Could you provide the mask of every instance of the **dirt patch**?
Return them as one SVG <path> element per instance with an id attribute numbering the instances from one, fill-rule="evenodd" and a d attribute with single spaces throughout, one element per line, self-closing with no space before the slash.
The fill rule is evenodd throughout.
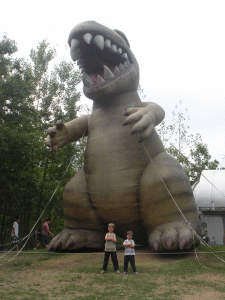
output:
<path id="1" fill-rule="evenodd" d="M 184 300 L 197 300 L 201 299 L 208 300 L 224 300 L 224 295 L 221 295 L 221 293 L 215 292 L 208 291 L 199 293 L 198 292 L 193 295 L 187 295 L 181 296 L 181 299 Z"/>
<path id="2" fill-rule="evenodd" d="M 195 276 L 195 280 L 203 281 L 208 282 L 214 282 L 218 284 L 220 284 L 224 286 L 225 286 L 225 278 L 222 276 L 218 274 L 214 274 L 209 272 L 210 273 L 206 273 L 203 275 L 199 275 Z"/>

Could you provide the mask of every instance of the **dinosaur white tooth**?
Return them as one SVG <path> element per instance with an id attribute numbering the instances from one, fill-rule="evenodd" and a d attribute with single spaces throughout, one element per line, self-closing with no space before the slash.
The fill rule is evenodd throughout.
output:
<path id="1" fill-rule="evenodd" d="M 116 53 L 117 53 L 117 47 L 114 43 L 111 47 L 112 51 Z"/>
<path id="2" fill-rule="evenodd" d="M 122 56 L 123 58 L 128 59 L 128 57 L 127 53 L 123 53 Z"/>
<path id="3" fill-rule="evenodd" d="M 80 70 L 81 74 L 85 72 L 86 72 L 88 71 L 84 68 L 83 68 Z"/>
<path id="4" fill-rule="evenodd" d="M 87 80 L 85 86 L 87 86 L 89 88 L 93 86 L 94 84 L 94 82 L 92 81 Z"/>
<path id="5" fill-rule="evenodd" d="M 120 48 L 118 48 L 117 52 L 119 53 L 117 54 L 122 54 L 122 49 Z"/>
<path id="6" fill-rule="evenodd" d="M 82 79 L 85 77 L 85 78 L 90 79 L 92 79 L 86 74 L 88 73 L 84 73 Z"/>
<path id="7" fill-rule="evenodd" d="M 71 41 L 70 52 L 72 59 L 75 61 L 80 58 L 81 52 L 78 46 L 79 46 L 80 42 L 80 41 L 76 39 L 72 39 Z"/>
<path id="8" fill-rule="evenodd" d="M 71 42 L 71 48 L 74 49 L 78 47 L 80 43 L 80 41 L 76 39 L 72 39 Z"/>
<path id="9" fill-rule="evenodd" d="M 93 43 L 99 48 L 102 50 L 104 49 L 104 37 L 101 35 L 96 35 L 94 39 L 93 38 Z"/>
<path id="10" fill-rule="evenodd" d="M 83 74 L 83 78 L 86 80 L 92 81 L 94 83 L 90 76 L 88 76 L 86 72 Z"/>
<path id="11" fill-rule="evenodd" d="M 124 68 L 122 64 L 120 62 L 119 66 L 119 70 L 122 71 L 124 70 Z"/>
<path id="12" fill-rule="evenodd" d="M 94 82 L 90 80 L 86 79 L 83 81 L 85 86 L 89 88 L 93 86 L 94 84 Z"/>
<path id="13" fill-rule="evenodd" d="M 73 61 L 77 61 L 81 56 L 81 50 L 78 48 L 72 48 L 71 46 L 70 51 L 70 53 L 73 60 Z"/>
<path id="14" fill-rule="evenodd" d="M 130 62 L 128 58 L 127 61 L 128 65 L 130 65 Z"/>
<path id="15" fill-rule="evenodd" d="M 90 78 L 92 77 L 90 77 L 84 72 L 82 76 L 82 79 L 84 86 L 89 87 L 93 86 L 94 84 L 93 80 Z"/>
<path id="16" fill-rule="evenodd" d="M 119 68 L 116 66 L 113 73 L 116 75 L 118 75 L 120 72 Z"/>
<path id="17" fill-rule="evenodd" d="M 128 66 L 127 62 L 126 60 L 123 64 L 124 68 L 127 68 Z"/>
<path id="18" fill-rule="evenodd" d="M 88 33 L 84 34 L 83 38 L 86 43 L 89 44 L 90 44 L 90 43 L 92 39 L 92 35 L 93 34 Z"/>
<path id="19" fill-rule="evenodd" d="M 114 78 L 115 76 L 114 75 L 109 68 L 105 65 L 104 66 L 104 79 L 106 80 L 110 80 Z"/>
<path id="20" fill-rule="evenodd" d="M 106 82 L 105 81 L 99 74 L 97 77 L 97 82 L 98 84 L 102 84 Z"/>
<path id="21" fill-rule="evenodd" d="M 108 39 L 107 39 L 104 44 L 105 44 L 106 49 L 107 48 L 111 48 L 111 41 Z"/>

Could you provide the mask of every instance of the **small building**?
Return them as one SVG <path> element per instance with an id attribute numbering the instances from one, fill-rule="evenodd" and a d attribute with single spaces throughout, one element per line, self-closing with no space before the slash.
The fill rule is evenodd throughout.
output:
<path id="1" fill-rule="evenodd" d="M 193 187 L 193 191 L 195 199 L 201 226 L 202 235 L 203 235 L 209 238 L 209 243 L 212 245 L 225 245 L 225 170 L 206 170 L 202 172 L 199 182 L 198 181 Z"/>

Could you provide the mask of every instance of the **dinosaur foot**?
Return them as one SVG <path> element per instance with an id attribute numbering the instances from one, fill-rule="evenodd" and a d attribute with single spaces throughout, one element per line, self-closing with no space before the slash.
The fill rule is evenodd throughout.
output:
<path id="1" fill-rule="evenodd" d="M 174 251 L 190 250 L 199 245 L 199 241 L 196 237 L 191 227 L 184 222 L 173 222 L 171 223 L 165 224 L 157 226 L 150 232 L 149 239 L 149 244 L 151 249 L 156 252 L 165 251 L 165 250 Z"/>
<path id="2" fill-rule="evenodd" d="M 52 239 L 51 243 L 49 244 L 48 251 L 70 250 L 78 249 L 83 247 L 99 249 L 103 249 L 105 240 L 104 239 L 104 233 L 102 232 L 93 231 L 89 230 L 73 229 L 69 229 L 65 228 L 62 232 Z"/>

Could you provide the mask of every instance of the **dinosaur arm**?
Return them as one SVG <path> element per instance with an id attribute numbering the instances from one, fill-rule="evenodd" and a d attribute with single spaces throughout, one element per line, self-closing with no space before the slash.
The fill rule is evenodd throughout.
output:
<path id="1" fill-rule="evenodd" d="M 162 122 L 165 116 L 165 112 L 161 106 L 153 102 L 142 102 L 137 104 L 133 107 L 142 107 L 146 108 L 146 112 L 148 111 L 152 111 L 154 114 L 156 119 L 155 126 L 156 126 Z"/>
<path id="2" fill-rule="evenodd" d="M 165 114 L 164 110 L 158 105 L 152 102 L 142 102 L 137 104 L 136 104 L 132 107 L 127 109 L 126 113 L 123 115 L 127 116 L 127 118 L 124 123 L 123 126 L 124 126 L 135 123 L 131 131 L 131 134 L 135 134 L 135 133 L 139 134 L 139 142 L 141 142 L 151 135 L 152 131 L 154 127 L 161 123 L 164 118 Z"/>
<path id="3" fill-rule="evenodd" d="M 46 139 L 46 144 L 49 148 L 51 153 L 55 155 L 58 149 L 63 146 L 71 142 L 77 141 L 78 139 L 82 137 L 87 129 L 88 125 L 89 115 L 87 115 L 79 118 L 77 118 L 69 122 L 64 124 L 62 121 L 57 121 L 55 126 L 54 127 L 50 127 L 47 131 L 48 135 Z"/>

